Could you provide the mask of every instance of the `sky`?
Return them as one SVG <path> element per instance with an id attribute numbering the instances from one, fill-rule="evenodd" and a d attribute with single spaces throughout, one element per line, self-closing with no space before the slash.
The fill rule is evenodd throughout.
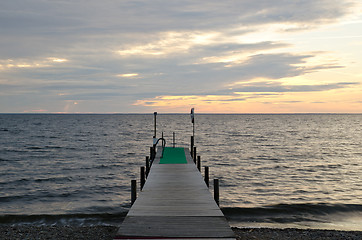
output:
<path id="1" fill-rule="evenodd" d="M 210 0 L 206 1 L 192 0 L 101 0 L 2 0 L 0 4 L 0 113 L 152 113 L 156 111 L 163 113 L 188 113 L 192 107 L 198 113 L 362 113 L 362 3 L 358 0 Z"/>

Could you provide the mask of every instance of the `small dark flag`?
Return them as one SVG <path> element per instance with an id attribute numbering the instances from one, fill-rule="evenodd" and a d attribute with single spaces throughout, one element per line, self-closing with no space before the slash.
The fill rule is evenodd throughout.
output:
<path id="1" fill-rule="evenodd" d="M 192 108 L 191 111 L 191 120 L 193 124 L 194 122 L 194 108 Z"/>

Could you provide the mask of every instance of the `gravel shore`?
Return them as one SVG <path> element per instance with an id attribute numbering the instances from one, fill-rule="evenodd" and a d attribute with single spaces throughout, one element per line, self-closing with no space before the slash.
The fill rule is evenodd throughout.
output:
<path id="1" fill-rule="evenodd" d="M 232 228 L 238 240 L 323 240 L 327 239 L 344 240 L 362 240 L 362 231 L 346 231 L 326 230 L 304 229 L 287 228 L 287 229 L 261 228 Z"/>
<path id="2" fill-rule="evenodd" d="M 4 226 L 0 226 L 0 239 L 4 240 L 25 239 L 29 240 L 34 239 L 41 240 L 50 239 L 55 240 L 66 239 L 89 240 L 93 239 L 104 240 L 111 240 L 116 234 L 118 227 L 114 226 L 95 226 L 89 227 L 57 226 L 32 226 L 28 225 L 24 226 Z M 293 240 L 291 239 L 300 240 L 343 239 L 353 240 L 362 239 L 362 231 L 345 231 L 323 230 L 288 229 L 256 228 L 233 228 L 238 240 L 265 240 L 269 239 L 282 240 Z"/>

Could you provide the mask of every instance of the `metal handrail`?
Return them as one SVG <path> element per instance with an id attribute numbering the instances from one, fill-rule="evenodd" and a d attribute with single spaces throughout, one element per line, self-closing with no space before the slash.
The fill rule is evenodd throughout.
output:
<path id="1" fill-rule="evenodd" d="M 154 146 L 155 146 L 155 150 L 156 148 L 156 147 L 159 141 L 162 140 L 162 150 L 161 159 L 163 157 L 164 149 L 166 145 L 166 140 L 162 137 L 160 138 L 156 141 L 156 142 Z"/>

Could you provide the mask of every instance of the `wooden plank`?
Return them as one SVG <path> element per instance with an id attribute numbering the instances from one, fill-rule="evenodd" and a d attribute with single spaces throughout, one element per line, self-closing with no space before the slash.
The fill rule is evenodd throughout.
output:
<path id="1" fill-rule="evenodd" d="M 168 238 L 177 237 L 183 237 L 187 238 L 191 237 L 198 238 L 233 238 L 234 236 L 227 222 L 224 217 L 181 217 L 177 216 L 173 217 L 164 217 L 150 216 L 148 217 L 127 217 L 118 232 L 117 236 L 132 237 L 138 237 L 142 236 L 153 237 L 170 237 Z"/>
<path id="2" fill-rule="evenodd" d="M 149 177 L 139 197 L 134 204 L 129 212 L 129 216 L 176 216 L 223 216 L 221 211 L 211 196 L 209 191 L 204 183 L 200 174 L 197 170 L 196 166 L 192 163 L 185 166 L 185 164 L 160 164 L 154 165 L 151 169 Z"/>
<path id="3" fill-rule="evenodd" d="M 185 148 L 185 153 L 187 164 L 159 164 L 161 151 L 158 151 L 156 158 L 152 166 L 147 180 L 142 191 L 127 215 L 118 232 L 116 238 L 155 238 L 200 238 L 235 239 L 234 234 L 230 228 L 223 214 L 210 193 L 188 150 Z"/>

